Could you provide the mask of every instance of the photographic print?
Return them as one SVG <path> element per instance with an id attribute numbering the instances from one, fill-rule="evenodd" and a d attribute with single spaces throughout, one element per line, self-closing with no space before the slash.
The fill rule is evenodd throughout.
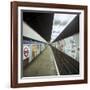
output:
<path id="1" fill-rule="evenodd" d="M 34 76 L 40 76 L 57 75 L 70 75 L 79 74 L 79 13 L 73 14 L 68 14 L 68 12 L 62 12 L 58 13 L 52 12 L 51 13 L 46 11 L 47 12 L 33 11 L 33 12 L 29 10 L 27 12 L 23 11 L 22 13 L 23 15 L 23 19 L 22 23 L 23 23 L 22 27 L 23 33 L 23 52 L 23 71 L 23 76 L 27 77 Z"/>
<path id="2" fill-rule="evenodd" d="M 13 48 L 11 60 L 11 87 L 15 87 L 36 86 L 57 85 L 67 84 L 71 84 L 86 83 L 87 81 L 87 6 L 72 5 L 54 4 L 35 3 L 25 2 L 12 2 L 11 4 L 12 18 L 11 23 L 12 21 L 12 31 L 11 36 L 13 37 L 12 40 L 12 46 Z"/>

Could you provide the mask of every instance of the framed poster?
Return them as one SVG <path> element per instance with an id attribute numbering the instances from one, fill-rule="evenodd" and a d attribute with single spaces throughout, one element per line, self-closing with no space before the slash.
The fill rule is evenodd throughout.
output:
<path id="1" fill-rule="evenodd" d="M 13 1 L 15 2 L 11 2 L 11 87 L 15 88 L 18 87 L 27 87 L 40 86 L 59 85 L 72 84 L 87 83 L 87 6 L 75 5 L 57 4 L 39 3 L 23 2 L 19 2 Z"/>

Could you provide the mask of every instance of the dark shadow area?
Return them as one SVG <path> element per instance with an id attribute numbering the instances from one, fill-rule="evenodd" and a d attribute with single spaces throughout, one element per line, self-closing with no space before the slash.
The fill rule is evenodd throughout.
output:
<path id="1" fill-rule="evenodd" d="M 31 27 L 39 34 L 47 41 L 49 42 L 51 38 L 51 33 L 52 29 L 53 19 L 54 14 L 52 13 L 46 13 L 32 12 L 23 12 L 23 20 Z"/>

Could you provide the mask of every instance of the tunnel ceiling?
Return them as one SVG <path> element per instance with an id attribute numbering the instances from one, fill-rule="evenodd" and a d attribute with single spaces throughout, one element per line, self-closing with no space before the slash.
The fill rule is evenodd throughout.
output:
<path id="1" fill-rule="evenodd" d="M 74 19 L 73 21 L 72 19 L 72 21 L 64 30 L 53 42 L 55 42 L 63 39 L 73 35 L 77 33 L 79 33 L 79 15 L 77 15 Z"/>
<path id="2" fill-rule="evenodd" d="M 54 14 L 52 13 L 45 13 L 31 12 L 23 12 L 23 20 L 32 28 L 39 34 L 47 41 L 49 42 L 51 38 L 51 33 L 52 29 L 53 19 Z"/>

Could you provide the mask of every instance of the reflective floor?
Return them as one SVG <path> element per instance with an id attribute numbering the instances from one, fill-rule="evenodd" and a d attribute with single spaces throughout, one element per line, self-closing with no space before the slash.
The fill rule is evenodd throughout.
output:
<path id="1" fill-rule="evenodd" d="M 49 45 L 47 48 L 46 46 L 46 49 L 42 52 L 41 53 L 41 54 L 34 59 L 24 70 L 24 74 L 23 72 L 24 76 L 24 77 L 37 76 L 41 76 L 45 75 L 43 76 L 53 75 L 57 75 L 57 72 L 56 67 L 54 61 L 55 60 L 54 57 L 53 53 Z"/>

